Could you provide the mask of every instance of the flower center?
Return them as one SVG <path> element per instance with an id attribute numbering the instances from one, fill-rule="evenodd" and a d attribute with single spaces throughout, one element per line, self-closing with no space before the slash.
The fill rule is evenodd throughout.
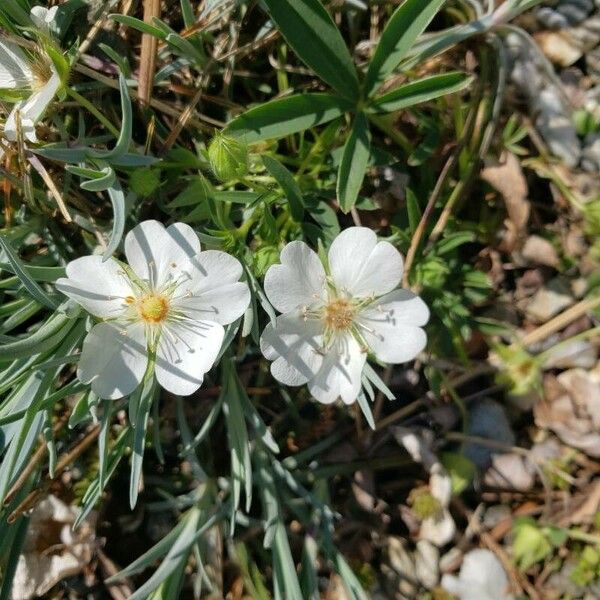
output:
<path id="1" fill-rule="evenodd" d="M 140 298 L 137 306 L 140 317 L 146 322 L 154 324 L 159 323 L 165 320 L 169 312 L 169 303 L 166 297 L 155 294 L 150 294 Z"/>
<path id="2" fill-rule="evenodd" d="M 352 326 L 355 314 L 355 310 L 351 303 L 347 300 L 342 298 L 337 298 L 326 304 L 324 311 L 324 318 L 327 328 L 334 331 L 346 330 Z"/>

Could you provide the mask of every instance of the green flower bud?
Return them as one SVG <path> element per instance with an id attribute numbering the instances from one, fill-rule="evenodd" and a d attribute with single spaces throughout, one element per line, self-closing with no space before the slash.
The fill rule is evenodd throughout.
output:
<path id="1" fill-rule="evenodd" d="M 238 139 L 219 133 L 212 140 L 208 148 L 208 156 L 211 167 L 215 175 L 220 181 L 227 182 L 243 178 L 248 173 L 249 167 L 249 155 L 247 146 Z"/>
<path id="2" fill-rule="evenodd" d="M 428 487 L 413 489 L 409 495 L 408 502 L 411 507 L 413 512 L 417 517 L 421 521 L 427 518 L 440 519 L 443 513 L 443 508 L 441 504 L 431 493 Z"/>

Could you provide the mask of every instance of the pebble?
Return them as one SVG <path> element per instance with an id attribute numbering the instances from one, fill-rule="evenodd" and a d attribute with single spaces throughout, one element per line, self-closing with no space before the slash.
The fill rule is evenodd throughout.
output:
<path id="1" fill-rule="evenodd" d="M 533 321 L 537 323 L 544 323 L 574 303 L 569 287 L 562 278 L 555 278 L 535 293 L 525 310 L 528 317 Z"/>

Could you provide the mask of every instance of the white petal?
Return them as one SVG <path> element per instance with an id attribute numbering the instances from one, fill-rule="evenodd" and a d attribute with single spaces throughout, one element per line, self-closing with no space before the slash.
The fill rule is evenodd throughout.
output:
<path id="1" fill-rule="evenodd" d="M 243 270 L 241 263 L 234 257 L 224 252 L 210 250 L 200 253 L 193 257 L 183 269 L 190 276 L 177 289 L 177 299 L 172 302 L 173 308 L 180 310 L 193 319 L 205 319 L 217 322 L 224 325 L 232 322 L 241 317 L 249 306 L 250 300 L 250 291 L 246 283 L 238 281 L 242 274 Z"/>
<path id="2" fill-rule="evenodd" d="M 130 266 L 139 278 L 147 281 L 155 287 L 160 287 L 172 279 L 177 279 L 181 274 L 184 266 L 189 264 L 189 259 L 200 251 L 200 243 L 197 235 L 190 226 L 182 223 L 175 223 L 166 228 L 159 222 L 153 220 L 148 220 L 140 223 L 127 234 L 125 241 L 125 253 Z"/>
<path id="3" fill-rule="evenodd" d="M 323 296 L 326 276 L 323 266 L 317 254 L 302 241 L 293 241 L 286 245 L 280 255 L 281 264 L 271 266 L 266 273 L 264 284 L 265 292 L 269 300 L 278 311 L 284 313 L 295 311 L 300 307 L 315 304 Z"/>
<path id="4" fill-rule="evenodd" d="M 128 307 L 124 300 L 127 296 L 132 296 L 133 292 L 121 266 L 113 258 L 103 262 L 101 256 L 92 255 L 79 258 L 69 263 L 66 269 L 67 278 L 60 278 L 55 285 L 58 290 L 81 305 L 85 310 L 98 317 L 117 317 Z"/>
<path id="5" fill-rule="evenodd" d="M 339 396 L 347 404 L 352 404 L 356 399 L 360 391 L 362 371 L 366 360 L 366 354 L 362 352 L 358 343 L 351 335 L 347 334 L 339 337 L 328 351 L 323 361 L 321 368 L 314 378 L 308 382 L 310 393 L 319 401 L 326 404 L 333 403 Z"/>
<path id="6" fill-rule="evenodd" d="M 403 263 L 401 254 L 388 242 L 377 242 L 377 236 L 371 229 L 360 227 L 351 227 L 339 234 L 331 245 L 328 256 L 331 274 L 338 289 L 345 290 L 353 297 L 367 297 L 371 295 L 378 296 L 388 293 L 398 285 L 401 279 L 403 271 Z"/>
<path id="7" fill-rule="evenodd" d="M 222 325 L 209 321 L 195 321 L 179 323 L 167 322 L 162 333 L 158 346 L 155 373 L 158 381 L 162 387 L 174 394 L 184 396 L 189 395 L 196 391 L 202 383 L 204 375 L 213 365 L 221 347 L 224 336 L 224 330 Z"/>
<path id="8" fill-rule="evenodd" d="M 458 578 L 450 575 L 444 575 L 441 584 L 448 591 L 456 595 L 462 600 L 510 600 L 514 597 L 509 593 L 509 582 L 503 567 L 492 551 L 484 549 L 476 549 L 467 553 L 464 557 Z"/>
<path id="9" fill-rule="evenodd" d="M 245 282 L 236 282 L 189 297 L 180 298 L 172 302 L 172 308 L 181 312 L 193 320 L 206 319 L 225 325 L 233 322 L 244 314 L 250 303 L 250 290 Z"/>
<path id="10" fill-rule="evenodd" d="M 439 516 L 425 518 L 421 524 L 419 532 L 419 537 L 429 541 L 439 547 L 444 546 L 453 538 L 456 531 L 456 525 L 448 509 L 444 508 Z"/>
<path id="11" fill-rule="evenodd" d="M 92 390 L 101 398 L 108 399 L 117 399 L 132 393 L 143 379 L 147 365 L 146 342 L 143 323 L 136 323 L 129 325 L 117 322 L 103 322 L 94 326 L 84 341 L 81 356 L 78 367 L 78 378 L 85 383 L 91 383 Z"/>
<path id="12" fill-rule="evenodd" d="M 34 6 L 30 12 L 30 16 L 35 26 L 40 29 L 47 30 L 54 21 L 58 10 L 58 6 L 53 7 L 49 9 L 41 6 Z"/>
<path id="13" fill-rule="evenodd" d="M 0 41 L 0 89 L 21 89 L 30 87 L 33 79 L 33 75 L 30 63 L 24 53 L 19 46 L 10 42 Z"/>
<path id="14" fill-rule="evenodd" d="M 8 135 L 13 135 L 16 140 L 16 113 L 20 112 L 21 127 L 24 137 L 33 143 L 37 142 L 37 137 L 35 131 L 35 125 L 41 118 L 56 94 L 61 84 L 60 77 L 57 72 L 53 69 L 52 75 L 46 84 L 39 90 L 31 94 L 27 100 L 16 104 L 6 120 L 5 127 L 5 135 L 8 131 L 7 139 L 13 139 Z"/>
<path id="15" fill-rule="evenodd" d="M 300 316 L 288 314 L 277 317 L 275 328 L 270 322 L 263 331 L 260 341 L 261 352 L 269 360 L 274 361 L 271 367 L 271 372 L 276 379 L 282 383 L 293 386 L 302 385 L 315 376 L 319 370 L 323 361 L 322 349 L 322 324 L 314 320 L 305 320 Z"/>
<path id="16" fill-rule="evenodd" d="M 425 332 L 420 326 L 425 324 L 429 318 L 429 310 L 423 301 L 410 291 L 400 289 L 387 294 L 369 306 L 359 314 L 357 321 L 361 326 L 360 331 L 369 347 L 380 361 L 394 364 L 408 361 L 413 359 L 424 349 L 427 340 Z"/>

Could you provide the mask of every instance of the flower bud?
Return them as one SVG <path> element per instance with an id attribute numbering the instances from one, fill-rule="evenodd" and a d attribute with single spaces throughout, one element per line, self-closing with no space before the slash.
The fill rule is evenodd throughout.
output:
<path id="1" fill-rule="evenodd" d="M 212 140 L 208 148 L 208 156 L 211 167 L 215 175 L 220 181 L 227 182 L 242 178 L 247 174 L 249 167 L 249 155 L 247 146 L 238 139 L 219 133 Z"/>

